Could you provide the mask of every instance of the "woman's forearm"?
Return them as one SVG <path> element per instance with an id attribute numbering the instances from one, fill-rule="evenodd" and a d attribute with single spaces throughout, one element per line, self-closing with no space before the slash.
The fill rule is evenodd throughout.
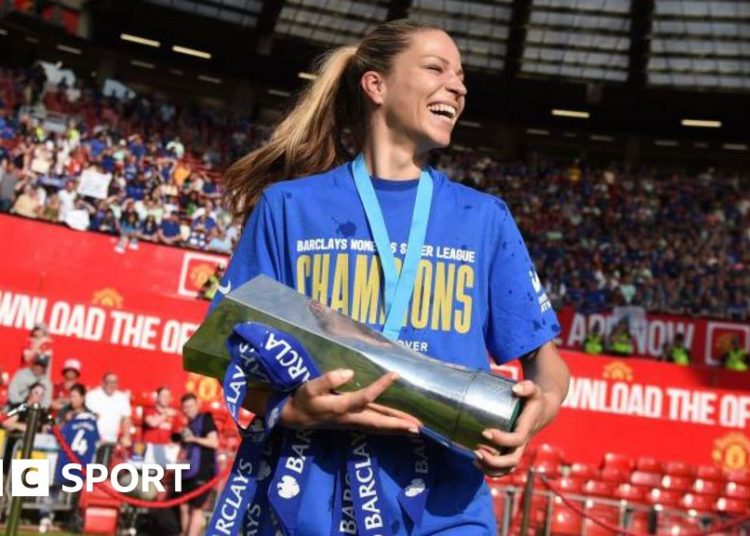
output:
<path id="1" fill-rule="evenodd" d="M 522 358 L 521 362 L 524 374 L 524 378 L 533 381 L 539 388 L 545 401 L 543 415 L 533 433 L 537 432 L 554 419 L 567 394 L 570 377 L 569 369 L 563 360 L 553 342 L 549 342 L 544 345 L 534 354 Z"/>

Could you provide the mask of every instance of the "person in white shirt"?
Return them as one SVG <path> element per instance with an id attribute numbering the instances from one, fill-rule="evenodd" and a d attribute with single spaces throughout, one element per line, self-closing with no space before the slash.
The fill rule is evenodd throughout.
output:
<path id="1" fill-rule="evenodd" d="M 65 187 L 58 192 L 60 203 L 59 219 L 64 222 L 69 212 L 73 211 L 75 208 L 75 203 L 77 196 L 76 185 L 74 181 L 70 180 L 66 183 Z"/>
<path id="2" fill-rule="evenodd" d="M 130 429 L 131 425 L 131 406 L 128 396 L 123 392 L 117 390 L 118 384 L 118 376 L 113 373 L 105 373 L 102 379 L 102 385 L 89 391 L 85 396 L 86 405 L 97 417 L 97 426 L 99 431 L 102 449 L 102 453 L 97 455 L 98 461 L 107 464 L 119 437 L 119 443 L 126 448 L 131 445 Z"/>

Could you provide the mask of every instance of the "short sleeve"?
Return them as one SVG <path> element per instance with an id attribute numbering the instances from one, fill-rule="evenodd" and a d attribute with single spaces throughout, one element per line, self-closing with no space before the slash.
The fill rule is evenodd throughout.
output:
<path id="1" fill-rule="evenodd" d="M 283 258 L 281 254 L 282 250 L 278 233 L 281 231 L 274 222 L 270 203 L 265 194 L 254 208 L 247 221 L 224 276 L 211 304 L 209 311 L 213 310 L 225 295 L 258 275 L 264 274 L 277 280 L 283 280 L 282 268 Z"/>
<path id="2" fill-rule="evenodd" d="M 217 432 L 217 428 L 214 420 L 212 414 L 208 412 L 204 414 L 203 423 L 202 437 L 206 437 L 209 433 L 213 432 Z"/>
<path id="3" fill-rule="evenodd" d="M 536 349 L 556 337 L 560 330 L 559 323 L 550 301 L 541 283 L 520 232 L 505 202 L 498 200 L 499 218 L 499 231 L 489 271 L 488 314 L 485 325 L 485 338 L 488 351 L 496 362 L 503 363 L 522 356 Z"/>

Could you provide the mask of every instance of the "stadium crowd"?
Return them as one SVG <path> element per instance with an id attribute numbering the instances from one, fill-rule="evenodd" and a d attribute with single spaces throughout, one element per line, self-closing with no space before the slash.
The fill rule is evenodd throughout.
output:
<path id="1" fill-rule="evenodd" d="M 642 306 L 646 311 L 744 321 L 750 319 L 750 192 L 748 177 L 711 170 L 695 174 L 655 169 L 626 170 L 615 167 L 562 166 L 541 160 L 530 163 L 507 163 L 471 152 L 447 152 L 439 156 L 436 164 L 455 180 L 503 197 L 512 209 L 555 307 L 569 305 L 584 313 L 600 312 L 621 305 Z M 175 106 L 162 95 L 120 100 L 78 83 L 73 87 L 44 85 L 35 69 L 22 73 L 0 70 L 0 210 L 120 237 L 115 249 L 137 248 L 139 239 L 229 254 L 241 230 L 221 205 L 220 169 L 267 138 L 270 128 L 201 106 Z M 48 110 L 71 117 L 56 133 L 42 121 L 20 111 L 42 102 Z"/>

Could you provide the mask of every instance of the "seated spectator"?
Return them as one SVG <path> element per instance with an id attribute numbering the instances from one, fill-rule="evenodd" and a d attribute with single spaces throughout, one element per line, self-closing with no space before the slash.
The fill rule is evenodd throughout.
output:
<path id="1" fill-rule="evenodd" d="M 139 239 L 144 240 L 150 242 L 156 242 L 159 229 L 156 219 L 153 215 L 148 215 L 141 225 L 137 235 Z"/>
<path id="2" fill-rule="evenodd" d="M 664 351 L 663 360 L 682 366 L 689 366 L 691 362 L 691 358 L 689 350 L 685 345 L 685 338 L 683 333 L 676 333 L 671 344 L 666 344 Z"/>
<path id="3" fill-rule="evenodd" d="M 59 220 L 64 222 L 69 211 L 74 210 L 76 201 L 78 197 L 76 189 L 76 183 L 72 180 L 68 180 L 65 185 L 65 188 L 60 190 L 58 194 L 60 201 L 60 209 Z"/>
<path id="4" fill-rule="evenodd" d="M 100 207 L 95 214 L 91 224 L 91 229 L 97 231 L 112 235 L 118 235 L 120 231 L 119 223 L 112 208 L 106 207 Z"/>
<path id="5" fill-rule="evenodd" d="M 0 159 L 0 212 L 9 212 L 12 206 L 19 184 L 20 176 L 10 157 L 6 156 Z"/>
<path id="6" fill-rule="evenodd" d="M 32 387 L 38 384 L 42 386 L 44 390 L 41 402 L 44 407 L 50 407 L 52 388 L 47 372 L 49 364 L 49 357 L 42 353 L 38 353 L 32 360 L 29 367 L 20 368 L 13 376 L 8 387 L 8 400 L 11 407 L 19 405 L 26 400 Z"/>
<path id="7" fill-rule="evenodd" d="M 62 408 L 70 403 L 70 391 L 73 386 L 77 385 L 80 377 L 81 369 L 81 362 L 77 359 L 69 358 L 65 360 L 62 370 L 63 381 L 55 384 L 53 388 L 52 402 L 51 407 L 55 412 L 59 412 Z"/>
<path id="8" fill-rule="evenodd" d="M 138 249 L 138 236 L 140 223 L 139 222 L 137 214 L 134 210 L 127 210 L 123 212 L 119 223 L 120 231 L 120 239 L 115 248 L 116 253 L 124 253 L 129 242 L 129 247 L 134 250 Z"/>
<path id="9" fill-rule="evenodd" d="M 51 360 L 53 356 L 52 340 L 49 334 L 47 326 L 43 323 L 37 323 L 32 329 L 22 351 L 22 355 L 21 366 L 29 365 L 34 357 L 40 354 L 46 355 Z"/>
<path id="10" fill-rule="evenodd" d="M 89 391 L 86 395 L 85 401 L 86 405 L 97 417 L 97 425 L 101 440 L 101 448 L 97 455 L 97 459 L 102 463 L 108 464 L 118 442 L 125 448 L 131 447 L 131 406 L 128 396 L 124 393 L 117 390 L 118 384 L 118 376 L 113 373 L 105 373 L 102 378 L 102 382 L 100 386 Z"/>
<path id="11" fill-rule="evenodd" d="M 36 218 L 40 215 L 41 207 L 38 194 L 34 188 L 29 184 L 23 185 L 22 193 L 18 196 L 13 205 L 11 212 L 27 218 Z"/>
<path id="12" fill-rule="evenodd" d="M 233 245 L 231 238 L 217 226 L 209 233 L 210 239 L 206 247 L 207 251 L 213 251 L 219 253 L 230 254 L 232 253 Z"/>
<path id="13" fill-rule="evenodd" d="M 187 246 L 197 249 L 202 250 L 206 249 L 207 242 L 206 229 L 201 225 L 191 227 L 189 236 L 187 240 Z"/>
<path id="14" fill-rule="evenodd" d="M 185 394 L 181 400 L 182 411 L 188 423 L 182 434 L 183 450 L 181 456 L 183 460 L 190 464 L 190 468 L 183 475 L 182 495 L 188 493 L 198 488 L 213 478 L 217 472 L 216 461 L 216 450 L 218 446 L 218 436 L 217 429 L 211 414 L 207 412 L 201 414 L 197 398 L 192 394 Z M 188 536 L 197 536 L 202 533 L 204 521 L 203 512 L 210 494 L 210 490 L 180 505 L 181 524 L 183 529 L 182 534 Z"/>
<path id="15" fill-rule="evenodd" d="M 160 242 L 169 245 L 179 245 L 181 241 L 181 234 L 180 217 L 178 212 L 172 211 L 167 218 L 162 220 L 159 231 L 157 233 L 157 237 Z"/>
<path id="16" fill-rule="evenodd" d="M 49 197 L 43 207 L 40 214 L 41 219 L 52 222 L 58 222 L 61 218 L 61 202 L 57 193 L 52 193 Z"/>

